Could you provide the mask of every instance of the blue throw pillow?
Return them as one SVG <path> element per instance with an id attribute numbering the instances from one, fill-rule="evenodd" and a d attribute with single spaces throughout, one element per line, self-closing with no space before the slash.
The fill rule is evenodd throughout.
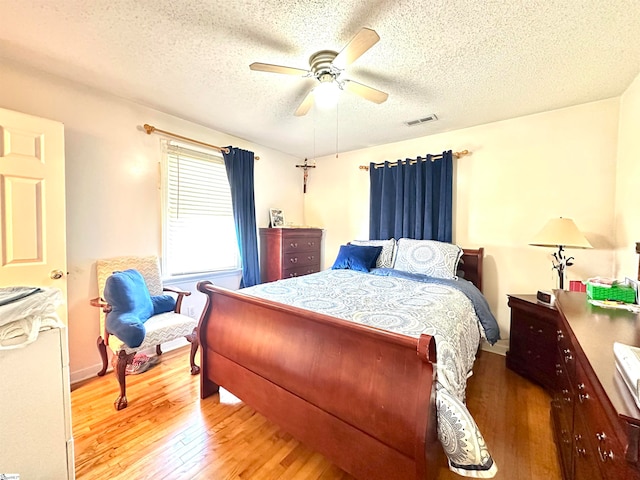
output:
<path id="1" fill-rule="evenodd" d="M 341 245 L 338 255 L 331 269 L 348 269 L 365 272 L 369 272 L 371 268 L 375 267 L 377 258 L 382 250 L 383 246 L 369 246 Z"/>
<path id="2" fill-rule="evenodd" d="M 112 309 L 106 316 L 106 327 L 108 332 L 116 336 L 131 348 L 140 346 L 144 340 L 146 331 L 143 323 L 154 315 L 154 307 L 147 287 L 143 277 L 137 270 L 130 269 L 119 272 L 115 272 L 107 278 L 104 290 L 104 298 L 111 305 Z"/>
<path id="3" fill-rule="evenodd" d="M 158 295 L 156 296 L 151 296 L 151 299 L 153 306 L 154 315 L 174 311 L 176 304 L 176 299 L 170 295 Z"/>

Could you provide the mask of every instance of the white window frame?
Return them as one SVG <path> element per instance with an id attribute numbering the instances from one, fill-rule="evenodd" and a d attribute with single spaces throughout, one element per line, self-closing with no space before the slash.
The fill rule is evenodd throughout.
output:
<path id="1" fill-rule="evenodd" d="M 214 204 L 215 212 L 211 211 L 212 206 L 205 203 L 207 197 L 198 197 L 198 180 L 212 174 L 217 179 L 223 181 L 228 185 L 223 157 L 219 152 L 173 141 L 162 140 L 161 178 L 162 214 L 162 265 L 163 277 L 168 279 L 177 278 L 195 278 L 208 276 L 213 273 L 228 273 L 238 271 L 241 267 L 233 219 L 230 190 L 222 205 Z M 183 235 L 181 240 L 178 233 L 172 238 L 170 229 L 179 229 L 177 216 L 180 216 L 179 198 L 184 196 L 176 196 L 176 188 L 170 189 L 170 182 L 175 187 L 180 178 L 176 176 L 175 159 L 186 161 L 190 168 L 197 168 L 199 162 L 206 162 L 217 167 L 211 169 L 204 167 L 203 173 L 195 176 L 186 175 L 186 188 L 191 188 L 196 195 L 190 199 L 190 203 L 182 210 L 188 212 L 181 216 L 190 224 L 190 235 Z M 211 224 L 197 222 L 195 217 L 206 218 L 205 210 L 225 224 L 225 235 L 223 241 L 218 229 L 214 231 Z M 209 257 L 203 266 L 194 268 L 193 255 L 181 263 L 175 256 L 184 254 L 186 258 L 194 252 L 201 252 Z M 216 194 L 225 195 L 225 188 L 220 184 L 211 188 Z M 219 262 L 221 250 L 228 261 Z M 232 237 L 229 231 L 228 216 L 230 214 Z M 199 234 L 194 234 L 194 228 L 199 230 Z M 176 268 L 182 263 L 185 268 Z M 182 162 L 183 172 L 187 169 Z M 185 242 L 189 242 L 191 246 L 187 247 Z M 172 241 L 176 247 L 172 250 Z"/>

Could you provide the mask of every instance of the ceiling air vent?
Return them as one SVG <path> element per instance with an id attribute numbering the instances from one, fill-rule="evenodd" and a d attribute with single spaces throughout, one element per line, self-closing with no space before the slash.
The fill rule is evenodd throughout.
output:
<path id="1" fill-rule="evenodd" d="M 438 120 L 436 114 L 432 114 L 427 116 L 426 117 L 415 120 L 405 122 L 407 126 L 413 126 L 428 122 L 432 122 Z"/>

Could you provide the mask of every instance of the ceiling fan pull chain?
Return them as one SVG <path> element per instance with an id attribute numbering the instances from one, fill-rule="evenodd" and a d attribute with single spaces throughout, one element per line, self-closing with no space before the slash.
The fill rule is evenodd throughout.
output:
<path id="1" fill-rule="evenodd" d="M 338 158 L 338 151 L 339 153 L 338 146 L 339 124 L 339 101 L 336 105 L 336 153 L 335 158 Z"/>

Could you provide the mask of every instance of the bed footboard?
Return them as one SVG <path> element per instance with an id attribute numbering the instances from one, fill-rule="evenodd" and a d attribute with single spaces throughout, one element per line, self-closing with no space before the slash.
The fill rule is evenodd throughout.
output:
<path id="1" fill-rule="evenodd" d="M 337 465 L 357 478 L 368 479 L 418 479 L 435 478 L 442 459 L 442 448 L 437 439 L 435 401 L 435 340 L 427 335 L 414 339 L 216 287 L 208 282 L 200 282 L 197 289 L 208 296 L 198 329 L 202 349 L 201 396 L 205 398 L 223 387 L 302 442 L 323 454 Z"/>

